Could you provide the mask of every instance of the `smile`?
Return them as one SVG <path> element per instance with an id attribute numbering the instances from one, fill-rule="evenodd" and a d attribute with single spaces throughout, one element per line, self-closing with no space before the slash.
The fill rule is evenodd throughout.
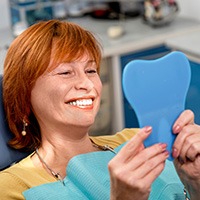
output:
<path id="1" fill-rule="evenodd" d="M 68 102 L 69 105 L 78 106 L 91 106 L 93 102 L 93 100 L 91 99 L 83 99 L 81 100 L 77 100 Z"/>

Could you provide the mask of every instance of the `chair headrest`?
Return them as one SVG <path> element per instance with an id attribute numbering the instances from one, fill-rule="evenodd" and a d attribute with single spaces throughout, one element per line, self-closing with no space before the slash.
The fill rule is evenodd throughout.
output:
<path id="1" fill-rule="evenodd" d="M 8 141 L 13 137 L 13 135 L 9 129 L 4 110 L 3 101 L 3 97 L 2 92 L 3 94 L 3 89 L 2 85 L 3 75 L 0 75 L 0 170 L 7 168 L 7 167 L 16 162 L 17 162 L 28 155 L 28 153 L 26 152 L 22 152 L 13 148 L 12 148 L 8 145 Z"/>

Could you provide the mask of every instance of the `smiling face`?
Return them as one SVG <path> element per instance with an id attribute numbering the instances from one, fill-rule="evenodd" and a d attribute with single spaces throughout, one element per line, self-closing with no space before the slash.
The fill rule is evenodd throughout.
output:
<path id="1" fill-rule="evenodd" d="M 57 67 L 51 71 L 44 74 L 38 78 L 32 90 L 31 95 L 31 102 L 33 111 L 40 125 L 42 131 L 46 127 L 59 130 L 60 128 L 77 126 L 80 127 L 90 127 L 94 123 L 95 117 L 97 113 L 99 108 L 101 95 L 102 85 L 100 78 L 97 72 L 97 66 L 94 60 L 89 58 L 86 53 L 85 55 L 76 61 L 67 63 L 62 63 Z"/>
<path id="2" fill-rule="evenodd" d="M 101 45 L 93 34 L 89 31 L 74 23 L 67 21 L 62 21 L 53 19 L 36 23 L 28 28 L 13 41 L 8 50 L 4 64 L 4 75 L 3 82 L 4 88 L 3 92 L 4 100 L 4 106 L 9 126 L 14 135 L 13 139 L 9 142 L 11 146 L 17 149 L 23 148 L 32 150 L 41 145 L 41 131 L 46 130 L 48 125 L 51 129 L 53 125 L 56 127 L 63 125 L 68 125 L 72 124 L 90 126 L 98 109 L 98 99 L 100 95 L 101 85 L 98 75 L 92 72 L 84 71 L 91 83 L 95 83 L 93 89 L 87 88 L 83 83 L 82 89 L 78 90 L 75 86 L 79 76 L 83 77 L 77 69 L 89 66 L 97 66 L 99 74 L 102 51 Z M 71 76 L 71 73 L 63 74 L 56 74 L 57 70 L 61 68 L 69 67 L 73 68 L 75 75 Z M 24 119 L 28 124 L 27 133 L 26 137 L 22 136 L 21 132 L 23 128 L 23 123 Z M 74 101 L 82 95 L 81 99 L 88 98 L 91 93 L 93 105 L 89 107 L 90 101 Z M 71 97 L 74 102 L 66 103 Z M 82 80 L 87 86 L 89 81 Z M 86 52 L 88 56 L 83 56 Z M 90 64 L 94 61 L 94 65 Z M 57 68 L 62 62 L 63 64 Z"/>

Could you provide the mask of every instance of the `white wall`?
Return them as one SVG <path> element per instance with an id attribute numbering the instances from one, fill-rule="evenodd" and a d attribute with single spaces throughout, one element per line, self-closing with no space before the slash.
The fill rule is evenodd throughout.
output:
<path id="1" fill-rule="evenodd" d="M 192 19 L 196 19 L 200 20 L 200 1 L 198 0 L 177 0 L 178 5 L 179 3 L 180 10 L 180 14 L 181 16 L 185 16 Z"/>
<path id="2" fill-rule="evenodd" d="M 9 0 L 0 0 L 0 11 L 1 15 L 0 20 L 0 28 L 5 28 L 10 27 L 10 20 L 9 5 L 8 7 L 9 3 Z"/>

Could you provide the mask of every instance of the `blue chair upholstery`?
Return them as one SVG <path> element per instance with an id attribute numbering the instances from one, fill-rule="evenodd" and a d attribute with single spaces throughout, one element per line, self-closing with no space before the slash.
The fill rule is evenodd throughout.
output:
<path id="1" fill-rule="evenodd" d="M 3 91 L 2 84 L 3 77 L 4 76 L 0 75 L 0 170 L 4 169 L 28 155 L 28 153 L 26 152 L 22 152 L 18 150 L 16 150 L 12 148 L 7 144 L 8 142 L 13 136 L 11 132 L 8 127 L 4 110 L 3 104 L 2 91 Z"/>

